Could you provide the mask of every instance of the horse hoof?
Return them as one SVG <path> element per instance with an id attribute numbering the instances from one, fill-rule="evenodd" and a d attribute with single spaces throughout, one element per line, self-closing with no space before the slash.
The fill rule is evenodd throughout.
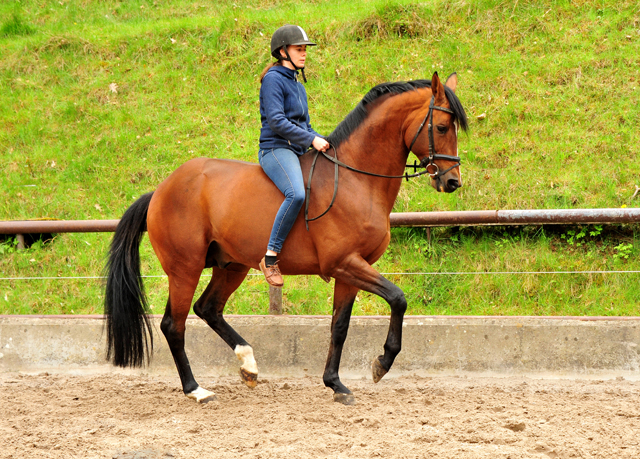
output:
<path id="1" fill-rule="evenodd" d="M 384 369 L 380 362 L 379 357 L 375 358 L 372 364 L 372 375 L 374 383 L 378 383 L 387 373 L 389 371 Z"/>
<path id="2" fill-rule="evenodd" d="M 254 373 L 252 373 L 242 368 L 240 370 L 240 374 L 241 378 L 247 386 L 248 387 L 252 389 L 256 387 L 257 383 L 257 379 L 258 375 Z"/>
<path id="3" fill-rule="evenodd" d="M 195 400 L 199 403 L 204 404 L 208 403 L 217 399 L 216 395 L 214 393 L 204 389 L 199 386 L 197 389 L 187 394 L 186 393 L 187 397 Z"/>
<path id="4" fill-rule="evenodd" d="M 348 406 L 355 405 L 355 398 L 353 394 L 336 393 L 335 392 L 333 397 L 334 401 Z"/>

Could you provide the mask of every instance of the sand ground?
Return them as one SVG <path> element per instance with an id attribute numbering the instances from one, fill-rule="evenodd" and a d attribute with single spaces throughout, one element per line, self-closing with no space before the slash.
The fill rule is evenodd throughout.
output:
<path id="1" fill-rule="evenodd" d="M 232 377 L 201 379 L 202 386 L 217 393 L 217 400 L 202 406 L 182 395 L 177 377 L 114 374 L 86 376 L 6 374 L 0 374 L 0 458 L 114 458 L 123 459 L 210 458 L 513 458 L 640 458 L 640 382 L 621 380 L 541 380 L 524 378 L 406 377 L 384 380 L 377 385 L 368 380 L 345 380 L 356 396 L 356 406 L 344 406 L 333 402 L 332 395 L 317 376 L 298 379 L 262 379 L 253 391 Z"/>

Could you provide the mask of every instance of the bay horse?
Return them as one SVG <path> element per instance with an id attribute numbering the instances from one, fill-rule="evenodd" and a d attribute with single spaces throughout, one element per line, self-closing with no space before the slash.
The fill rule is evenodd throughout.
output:
<path id="1" fill-rule="evenodd" d="M 383 354 L 372 361 L 373 381 L 377 382 L 388 372 L 401 349 L 402 323 L 407 304 L 402 290 L 371 267 L 384 253 L 390 241 L 390 214 L 401 185 L 408 154 L 413 150 L 425 172 L 431 176 L 431 186 L 439 192 L 453 192 L 462 185 L 457 148 L 458 130 L 468 128 L 466 114 L 456 94 L 457 74 L 452 74 L 443 85 L 436 72 L 431 79 L 381 84 L 373 88 L 327 138 L 333 149 L 334 163 L 312 149 L 299 159 L 308 185 L 313 182 L 312 196 L 308 194 L 307 213 L 315 216 L 332 207 L 321 219 L 306 221 L 301 211 L 278 258 L 283 275 L 316 275 L 335 279 L 330 347 L 323 377 L 324 384 L 333 390 L 335 401 L 345 404 L 356 403 L 353 394 L 341 381 L 338 373 L 343 345 L 347 335 L 353 303 L 360 289 L 383 297 L 390 307 L 390 323 Z M 161 326 L 176 365 L 184 393 L 202 404 L 214 399 L 215 394 L 199 386 L 193 376 L 185 350 L 185 324 L 201 274 L 205 268 L 212 268 L 211 281 L 192 308 L 234 351 L 240 361 L 240 376 L 249 388 L 256 387 L 258 371 L 252 348 L 224 319 L 223 310 L 228 299 L 244 280 L 250 268 L 259 269 L 258 264 L 266 249 L 273 220 L 283 197 L 258 164 L 222 159 L 197 158 L 184 163 L 153 191 L 141 197 L 128 208 L 117 227 L 109 252 L 105 300 L 107 339 L 107 356 L 116 366 L 142 366 L 150 357 L 153 341 L 140 269 L 139 244 L 145 231 L 168 279 L 169 295 Z M 338 163 L 342 166 L 338 181 Z M 313 166 L 313 175 L 306 178 Z"/>

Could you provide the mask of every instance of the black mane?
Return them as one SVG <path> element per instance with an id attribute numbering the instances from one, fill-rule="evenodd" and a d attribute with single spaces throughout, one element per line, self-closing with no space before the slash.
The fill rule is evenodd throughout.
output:
<path id="1" fill-rule="evenodd" d="M 344 119 L 327 138 L 330 144 L 337 146 L 348 138 L 366 118 L 369 113 L 368 106 L 379 98 L 386 95 L 392 96 L 421 88 L 431 88 L 431 80 L 413 80 L 415 81 L 404 82 L 382 83 L 372 88 L 364 97 L 361 101 Z M 468 125 L 466 114 L 458 98 L 452 90 L 445 86 L 445 94 L 456 119 L 459 123 L 462 130 L 467 131 Z"/>

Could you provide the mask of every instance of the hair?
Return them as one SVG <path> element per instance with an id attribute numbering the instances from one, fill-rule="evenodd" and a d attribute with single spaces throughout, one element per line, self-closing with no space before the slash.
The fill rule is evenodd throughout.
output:
<path id="1" fill-rule="evenodd" d="M 263 70 L 260 75 L 259 80 L 261 84 L 263 80 L 268 71 L 273 67 L 278 66 L 282 66 L 282 60 L 277 60 L 279 61 L 269 63 Z"/>
<path id="2" fill-rule="evenodd" d="M 383 83 L 376 86 L 369 91 L 360 102 L 345 118 L 326 139 L 333 145 L 337 146 L 347 139 L 364 121 L 369 113 L 368 106 L 384 96 L 391 96 L 422 88 L 431 88 L 431 80 L 413 80 L 415 81 L 403 82 Z M 452 90 L 445 86 L 445 94 L 455 118 L 460 124 L 461 129 L 465 131 L 468 129 L 468 123 L 465 111 L 458 98 Z"/>
<path id="3" fill-rule="evenodd" d="M 153 191 L 142 196 L 127 209 L 117 226 L 109 251 L 109 258 L 105 268 L 107 276 L 104 304 L 104 310 L 106 318 L 107 342 L 107 359 L 113 359 L 114 364 L 121 367 L 140 367 L 150 360 L 152 354 L 153 342 L 152 324 L 148 317 L 149 309 L 140 272 L 140 259 L 139 246 L 145 232 L 149 205 L 153 194 Z"/>

